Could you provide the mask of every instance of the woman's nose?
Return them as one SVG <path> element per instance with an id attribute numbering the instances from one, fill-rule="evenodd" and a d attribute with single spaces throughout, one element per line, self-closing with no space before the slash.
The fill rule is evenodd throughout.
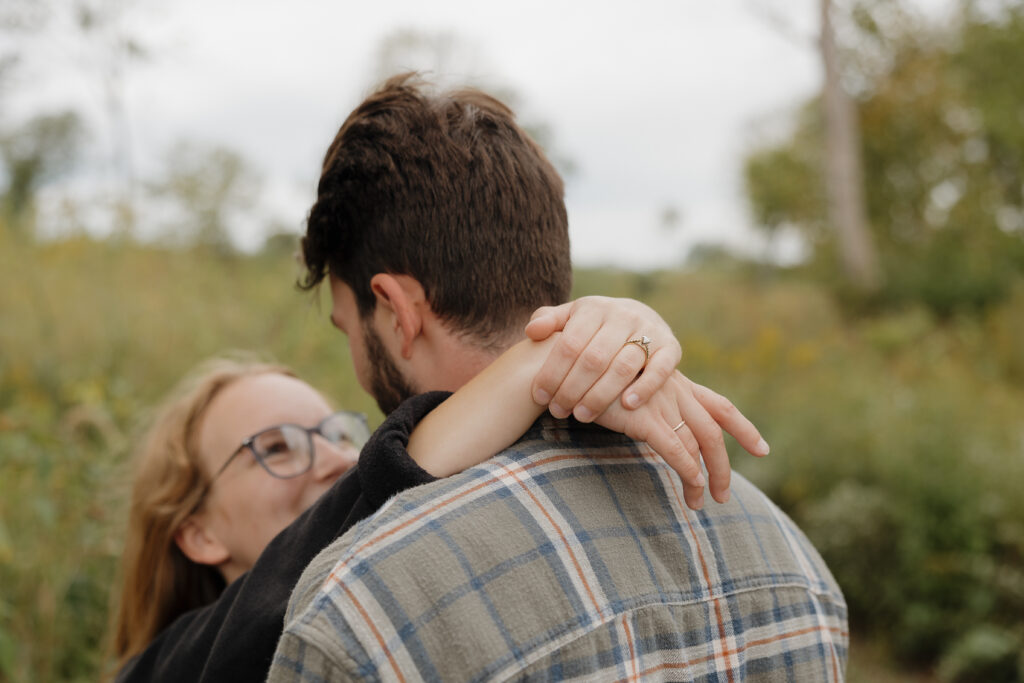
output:
<path id="1" fill-rule="evenodd" d="M 317 437 L 316 452 L 313 469 L 315 477 L 319 480 L 336 480 L 356 464 L 359 452 L 350 444 L 345 443 L 335 444 Z"/>

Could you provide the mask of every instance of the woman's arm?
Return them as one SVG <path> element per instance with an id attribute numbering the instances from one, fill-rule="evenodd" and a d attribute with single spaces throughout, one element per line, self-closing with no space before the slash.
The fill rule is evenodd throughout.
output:
<path id="1" fill-rule="evenodd" d="M 485 460 L 515 442 L 546 408 L 534 401 L 531 389 L 536 374 L 550 358 L 560 336 L 556 334 L 541 342 L 523 341 L 514 346 L 420 421 L 412 432 L 408 444 L 409 455 L 426 471 L 437 477 L 449 476 Z M 754 426 L 728 400 L 674 372 L 641 407 L 630 411 L 616 403 L 597 420 L 601 425 L 649 443 L 684 480 L 687 503 L 696 509 L 703 504 L 704 478 L 699 464 L 703 456 L 710 476 L 712 496 L 721 503 L 728 499 L 728 487 L 731 470 L 722 438 L 722 428 L 734 435 L 745 448 L 754 455 L 766 455 L 767 446 Z M 609 382 L 620 384 L 612 399 L 629 386 L 630 380 L 613 378 Z M 681 419 L 687 424 L 674 429 Z"/>
<path id="2" fill-rule="evenodd" d="M 533 377 L 543 364 L 557 336 L 543 342 L 520 341 L 448 398 L 419 422 L 410 436 L 408 447 L 409 454 L 424 470 L 437 477 L 446 477 L 484 461 L 515 442 L 544 411 L 545 407 L 534 402 L 529 390 Z"/>

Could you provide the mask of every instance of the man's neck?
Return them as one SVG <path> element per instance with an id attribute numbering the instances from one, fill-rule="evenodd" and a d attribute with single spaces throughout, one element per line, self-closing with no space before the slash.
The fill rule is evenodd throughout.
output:
<path id="1" fill-rule="evenodd" d="M 497 342 L 491 341 L 486 346 L 464 337 L 450 337 L 433 365 L 423 373 L 425 379 L 418 388 L 423 391 L 434 390 L 454 391 L 458 389 L 483 370 L 507 350 L 525 337 L 520 328 L 517 334 L 509 334 Z"/>

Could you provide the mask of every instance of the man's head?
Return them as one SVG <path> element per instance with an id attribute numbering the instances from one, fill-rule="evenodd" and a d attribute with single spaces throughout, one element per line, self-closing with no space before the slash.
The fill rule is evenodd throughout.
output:
<path id="1" fill-rule="evenodd" d="M 567 223 L 561 178 L 536 144 L 516 123 L 508 107 L 480 91 L 468 90 L 434 94 L 408 75 L 391 78 L 349 115 L 328 150 L 302 246 L 307 272 L 303 286 L 311 289 L 330 274 L 335 295 L 335 282 L 351 291 L 359 319 L 371 335 L 363 335 L 364 351 L 374 350 L 374 315 L 389 290 L 373 278 L 381 274 L 396 276 L 422 298 L 423 307 L 466 347 L 492 352 L 503 349 L 522 336 L 522 327 L 536 307 L 566 301 L 572 284 Z M 404 383 L 422 389 L 440 388 L 421 378 L 411 377 Z M 344 324 L 351 339 L 352 320 Z"/>

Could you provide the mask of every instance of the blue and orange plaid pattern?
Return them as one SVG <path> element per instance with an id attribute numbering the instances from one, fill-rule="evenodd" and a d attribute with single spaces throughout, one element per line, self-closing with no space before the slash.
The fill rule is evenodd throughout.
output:
<path id="1" fill-rule="evenodd" d="M 401 681 L 564 680 L 843 681 L 848 641 L 846 606 L 839 588 L 816 551 L 787 517 L 744 478 L 734 474 L 731 502 L 695 512 L 684 506 L 680 479 L 646 446 L 596 427 L 544 417 L 512 449 L 459 475 L 404 492 L 325 550 L 308 568 L 294 591 L 269 681 L 378 680 Z"/>

